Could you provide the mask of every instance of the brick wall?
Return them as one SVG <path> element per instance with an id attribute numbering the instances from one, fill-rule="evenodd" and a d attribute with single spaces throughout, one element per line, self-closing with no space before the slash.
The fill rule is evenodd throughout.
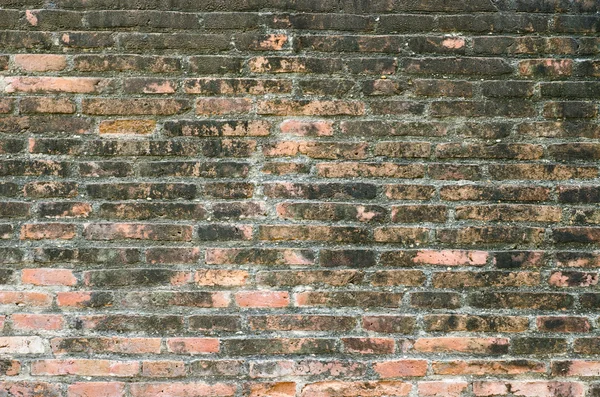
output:
<path id="1" fill-rule="evenodd" d="M 600 397 L 600 299 L 598 271 L 600 264 L 600 125 L 597 118 L 600 96 L 600 2 L 589 0 L 0 0 L 0 369 L 0 397 L 276 397 L 441 396 Z"/>

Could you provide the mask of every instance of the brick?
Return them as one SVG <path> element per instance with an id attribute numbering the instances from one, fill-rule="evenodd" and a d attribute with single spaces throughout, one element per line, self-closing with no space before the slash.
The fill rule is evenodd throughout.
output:
<path id="1" fill-rule="evenodd" d="M 186 199 L 191 199 L 195 198 L 196 190 L 196 186 L 190 184 L 176 183 L 107 183 L 99 184 L 91 183 L 87 185 L 87 192 L 90 197 L 107 200 L 140 199 L 175 199 L 179 198 Z"/>
<path id="2" fill-rule="evenodd" d="M 508 352 L 509 340 L 505 338 L 487 338 L 465 337 L 441 337 L 439 338 L 420 338 L 416 340 L 413 349 L 416 351 L 424 353 L 462 353 L 475 354 L 498 355 L 504 354 Z"/>
<path id="3" fill-rule="evenodd" d="M 553 361 L 551 367 L 553 375 L 558 376 L 579 376 L 583 377 L 592 376 L 597 376 L 600 372 L 600 363 L 596 361 L 586 361 L 574 360 L 572 361 Z"/>
<path id="4" fill-rule="evenodd" d="M 387 316 L 364 316 L 362 320 L 362 328 L 368 331 L 383 333 L 390 333 L 411 334 L 415 328 L 416 322 L 414 317 L 408 316 Z"/>
<path id="5" fill-rule="evenodd" d="M 101 331 L 108 331 L 120 333 L 136 332 L 156 334 L 176 332 L 180 332 L 183 328 L 183 318 L 180 316 L 168 315 L 162 316 L 126 314 L 111 314 L 109 315 L 90 315 L 78 317 L 82 329 Z"/>
<path id="6" fill-rule="evenodd" d="M 541 60 L 528 60 L 519 62 L 518 66 L 520 75 L 525 76 L 542 76 L 550 78 L 556 78 L 567 77 L 572 74 L 572 60 L 563 60 L 547 59 Z"/>
<path id="7" fill-rule="evenodd" d="M 157 218 L 180 219 L 194 219 L 201 220 L 206 218 L 207 212 L 205 208 L 199 204 L 155 203 L 138 203 L 129 204 L 107 203 L 101 205 L 98 212 L 99 216 L 109 219 L 153 219 Z"/>
<path id="8" fill-rule="evenodd" d="M 43 198 L 62 197 L 67 198 L 76 196 L 78 191 L 78 184 L 74 182 L 30 182 L 24 185 L 23 191 L 25 196 L 36 198 Z"/>
<path id="9" fill-rule="evenodd" d="M 365 241 L 368 237 L 365 229 L 355 227 L 335 226 L 296 226 L 262 225 L 259 230 L 259 236 L 260 240 L 280 241 L 303 240 L 308 241 L 352 242 Z"/>
<path id="10" fill-rule="evenodd" d="M 342 338 L 342 344 L 346 353 L 353 354 L 392 354 L 395 350 L 395 343 L 393 339 L 387 338 L 362 338 L 348 337 L 346 338 Z"/>
<path id="11" fill-rule="evenodd" d="M 140 71 L 154 73 L 169 73 L 177 71 L 181 68 L 181 60 L 175 57 L 153 56 L 129 55 L 114 55 L 108 54 L 104 55 L 98 54 L 83 54 L 74 56 L 74 69 L 83 72 L 96 72 L 115 71 L 119 72 L 132 71 Z"/>
<path id="12" fill-rule="evenodd" d="M 585 355 L 591 355 L 596 354 L 600 349 L 600 338 L 576 338 L 573 344 L 573 348 L 574 352 Z"/>
<path id="13" fill-rule="evenodd" d="M 161 351 L 161 338 L 119 337 L 66 337 L 64 338 L 54 338 L 50 341 L 53 353 L 58 355 L 65 354 L 81 353 L 96 354 L 104 354 L 111 353 L 129 355 L 155 354 Z"/>
<path id="14" fill-rule="evenodd" d="M 9 336 L 5 337 L 0 337 L 0 353 L 12 355 L 13 354 L 21 355 L 34 354 L 41 354 L 45 353 L 46 347 L 45 349 L 43 338 L 36 336 L 32 336 L 28 337 L 24 336 L 16 336 L 12 337 Z"/>
<path id="15" fill-rule="evenodd" d="M 43 330 L 52 331 L 60 330 L 65 326 L 65 322 L 63 316 L 50 314 L 46 315 L 42 314 L 13 314 L 11 317 L 12 324 L 14 328 L 23 331 Z"/>
<path id="16" fill-rule="evenodd" d="M 413 74 L 426 74 L 430 75 L 441 74 L 470 75 L 474 75 L 491 76 L 508 74 L 512 72 L 511 66 L 504 60 L 500 58 L 435 58 L 413 59 L 409 58 L 405 60 L 404 67 L 405 72 Z"/>
<path id="17" fill-rule="evenodd" d="M 114 298 L 112 293 L 108 292 L 59 292 L 57 295 L 57 302 L 58 306 L 67 307 L 92 308 L 96 308 L 110 306 L 113 304 Z"/>
<path id="18" fill-rule="evenodd" d="M 31 397 L 40 395 L 41 394 L 50 397 L 58 397 L 63 395 L 59 385 L 38 381 L 7 381 L 0 384 L 2 392 L 12 396 L 20 395 L 26 397 Z"/>
<path id="19" fill-rule="evenodd" d="M 535 243 L 540 242 L 543 238 L 543 228 L 532 227 L 514 228 L 508 228 L 500 226 L 496 227 L 473 227 L 475 226 L 458 229 L 440 229 L 436 230 L 436 236 L 442 243 L 459 244 L 465 244 L 480 243 L 484 244 L 505 243 L 510 241 L 524 243 Z"/>
<path id="20" fill-rule="evenodd" d="M 430 396 L 436 396 L 443 395 L 449 397 L 460 397 L 466 390 L 469 385 L 467 382 L 461 381 L 428 381 L 426 382 L 419 382 L 418 386 L 418 390 L 419 396 L 427 397 Z"/>
<path id="21" fill-rule="evenodd" d="M 121 28 L 134 27 L 142 25 L 148 28 L 179 28 L 190 29 L 199 28 L 200 24 L 195 15 L 188 13 L 149 11 L 142 12 L 138 11 L 112 10 L 105 10 L 101 11 L 91 11 L 87 13 L 86 18 L 89 25 L 93 28 Z"/>
<path id="22" fill-rule="evenodd" d="M 237 360 L 197 360 L 192 362 L 189 369 L 191 373 L 200 376 L 219 376 L 230 377 L 239 375 L 241 371 L 240 371 L 243 361 Z"/>
<path id="23" fill-rule="evenodd" d="M 156 78 L 129 78 L 124 81 L 124 91 L 129 94 L 171 94 L 176 92 L 177 88 L 177 83 L 172 80 Z"/>
<path id="24" fill-rule="evenodd" d="M 196 285 L 203 286 L 219 286 L 228 287 L 245 285 L 249 276 L 248 271 L 238 270 L 228 270 L 206 269 L 200 269 L 195 272 L 194 278 Z"/>
<path id="25" fill-rule="evenodd" d="M 521 338 L 512 339 L 512 351 L 516 354 L 523 354 L 543 356 L 544 355 L 553 355 L 559 353 L 563 353 L 567 351 L 567 343 L 565 339 L 559 338 L 526 337 Z"/>
<path id="26" fill-rule="evenodd" d="M 14 376 L 19 374 L 21 370 L 21 365 L 19 361 L 13 360 L 4 360 L 0 361 L 0 373 L 4 376 Z"/>
<path id="27" fill-rule="evenodd" d="M 536 321 L 537 326 L 540 331 L 545 332 L 590 332 L 591 326 L 588 319 L 583 317 L 558 317 L 538 317 Z"/>
<path id="28" fill-rule="evenodd" d="M 449 292 L 415 292 L 410 294 L 410 306 L 420 308 L 440 309 L 444 308 L 449 309 L 455 309 L 461 307 L 461 294 Z"/>
<path id="29" fill-rule="evenodd" d="M 54 223 L 48 223 L 44 224 L 26 224 L 22 226 L 20 237 L 23 240 L 59 239 L 68 240 L 73 239 L 76 235 L 76 229 L 74 224 Z"/>
<path id="30" fill-rule="evenodd" d="M 92 115 L 173 115 L 185 112 L 190 108 L 190 104 L 187 100 L 165 99 L 123 99 L 115 98 L 109 99 L 91 98 L 82 100 L 82 113 Z"/>
<path id="31" fill-rule="evenodd" d="M 277 115 L 284 116 L 289 115 L 326 116 L 343 115 L 356 116 L 364 114 L 364 105 L 358 102 L 344 101 L 312 101 L 306 100 L 296 101 L 281 99 L 282 100 L 263 101 L 257 102 L 257 113 L 265 115 Z"/>
<path id="32" fill-rule="evenodd" d="M 505 394 L 509 391 L 516 396 L 534 396 L 547 397 L 565 394 L 575 397 L 580 397 L 584 396 L 584 390 L 582 384 L 577 382 L 541 381 L 509 381 L 505 382 L 499 381 L 479 381 L 473 383 L 473 392 L 475 396 L 489 396 Z"/>
<path id="33" fill-rule="evenodd" d="M 276 209 L 278 216 L 284 219 L 301 219 L 312 220 L 335 221 L 382 222 L 386 216 L 386 212 L 383 207 L 373 206 L 356 206 L 340 204 L 333 204 L 323 203 L 319 204 L 289 203 L 283 203 L 278 205 Z"/>
<path id="34" fill-rule="evenodd" d="M 597 107 L 593 105 L 594 104 L 589 102 L 575 101 L 563 102 L 555 101 L 545 103 L 543 112 L 545 118 L 566 119 L 577 119 L 594 118 L 597 114 Z"/>
<path id="35" fill-rule="evenodd" d="M 256 383 L 248 385 L 249 387 L 248 395 L 252 397 L 281 396 L 279 397 L 292 396 L 296 396 L 296 384 L 292 382 L 278 382 L 276 383 L 272 382 L 270 383 L 262 383 L 258 384 Z"/>
<path id="36" fill-rule="evenodd" d="M 318 306 L 345 307 L 399 307 L 403 294 L 399 293 L 393 293 L 369 291 L 362 291 L 354 293 L 348 291 L 326 292 L 315 291 L 313 292 L 305 292 L 296 294 L 296 306 Z"/>
<path id="37" fill-rule="evenodd" d="M 205 116 L 227 114 L 245 114 L 250 112 L 252 108 L 252 100 L 244 98 L 231 98 L 233 99 L 225 98 L 209 98 L 205 99 L 198 99 L 196 102 L 196 114 Z"/>
<path id="38" fill-rule="evenodd" d="M 298 355 L 315 354 L 332 353 L 336 351 L 333 339 L 315 338 L 279 338 L 275 339 L 230 339 L 223 341 L 224 348 L 232 354 L 239 355 L 272 355 L 291 354 Z"/>
<path id="39" fill-rule="evenodd" d="M 382 378 L 411 377 L 422 377 L 426 375 L 427 371 L 427 361 L 423 360 L 405 359 L 407 360 L 385 361 L 377 362 L 373 363 L 373 370 Z"/>
<path id="40" fill-rule="evenodd" d="M 445 200 L 456 201 L 478 201 L 482 200 L 499 201 L 546 201 L 550 195 L 550 189 L 543 187 L 513 185 L 499 185 L 495 186 L 477 185 L 468 184 L 470 185 L 459 185 L 443 186 L 440 190 L 440 197 Z"/>
<path id="41" fill-rule="evenodd" d="M 21 280 L 23 283 L 37 285 L 57 285 L 72 286 L 76 284 L 77 280 L 70 269 L 23 269 Z"/>
<path id="42" fill-rule="evenodd" d="M 2 291 L 0 294 L 0 304 L 5 305 L 22 305 L 36 307 L 46 307 L 51 305 L 53 297 L 48 293 L 42 292 L 11 291 Z"/>
<path id="43" fill-rule="evenodd" d="M 238 136 L 265 136 L 269 135 L 270 122 L 262 121 L 219 121 L 207 120 L 201 121 L 183 120 L 181 121 L 170 121 L 165 123 L 164 128 L 167 136 L 180 136 L 203 137 Z"/>
<path id="44" fill-rule="evenodd" d="M 316 270 L 312 271 L 294 270 L 288 271 L 259 271 L 256 275 L 256 282 L 261 285 L 276 286 L 289 286 L 312 285 L 317 285 L 324 284 L 332 286 L 342 286 L 352 284 L 358 284 L 363 281 L 364 275 L 354 270 Z"/>
<path id="45" fill-rule="evenodd" d="M 423 165 L 419 164 L 372 163 L 344 162 L 346 163 L 321 163 L 317 165 L 317 172 L 318 176 L 326 178 L 397 178 L 411 179 L 423 177 L 425 172 Z"/>
<path id="46" fill-rule="evenodd" d="M 33 375 L 43 375 L 47 376 L 68 375 L 93 376 L 105 376 L 128 377 L 135 376 L 139 371 L 139 363 L 135 362 L 116 361 L 106 360 L 77 359 L 69 360 L 47 359 L 33 362 L 31 370 Z"/>
<path id="47" fill-rule="evenodd" d="M 160 378 L 165 378 L 180 377 L 185 375 L 185 363 L 182 361 L 143 361 L 142 364 L 141 374 L 145 377 Z"/>
<path id="48" fill-rule="evenodd" d="M 39 54 L 19 54 L 14 56 L 14 61 L 17 66 L 24 71 L 37 72 L 60 71 L 66 68 L 66 57 L 63 55 Z"/>
<path id="49" fill-rule="evenodd" d="M 163 397 L 172 396 L 170 397 L 205 396 L 213 396 L 224 397 L 233 396 L 236 390 L 234 385 L 223 383 L 218 383 L 210 384 L 202 382 L 190 383 L 171 383 L 137 383 L 130 386 L 130 394 L 134 397 L 148 397 L 152 396 Z"/>
<path id="50" fill-rule="evenodd" d="M 520 360 L 505 361 L 495 360 L 476 360 L 464 361 L 460 361 L 437 361 L 432 363 L 433 373 L 440 375 L 471 375 L 482 376 L 494 374 L 503 375 L 513 375 L 528 374 L 545 373 L 546 369 L 546 363 L 536 361 Z"/>
<path id="51" fill-rule="evenodd" d="M 547 310 L 563 310 L 572 307 L 574 302 L 573 296 L 561 293 L 545 293 L 523 292 L 519 293 L 501 292 L 489 292 L 485 293 L 478 293 L 471 296 L 471 305 L 481 308 L 501 308 L 524 309 Z"/>
<path id="52" fill-rule="evenodd" d="M 371 277 L 371 284 L 374 286 L 395 286 L 399 285 L 412 286 L 417 286 L 425 284 L 426 277 L 423 272 L 416 270 L 385 270 L 383 271 L 376 271 Z"/>
<path id="53" fill-rule="evenodd" d="M 359 396 L 370 397 L 390 395 L 401 396 L 405 396 L 409 394 L 412 387 L 411 384 L 398 381 L 377 381 L 355 382 L 327 381 L 322 382 L 307 384 L 302 390 L 301 396 L 306 397 L 310 396 L 321 397 L 332 397 L 338 395 L 342 395 L 350 397 Z"/>
<path id="54" fill-rule="evenodd" d="M 67 395 L 69 397 L 83 397 L 87 396 L 92 397 L 122 397 L 125 393 L 125 384 L 121 382 L 79 382 L 68 386 Z"/>
<path id="55" fill-rule="evenodd" d="M 174 50 L 200 52 L 204 52 L 212 50 L 222 51 L 230 48 L 230 44 L 227 36 L 218 34 L 199 34 L 183 32 L 178 32 L 173 34 L 157 33 L 152 34 L 134 33 L 128 33 L 123 35 L 122 39 L 124 43 L 123 48 L 129 52 L 137 53 L 160 50 Z M 163 17 L 164 13 L 160 13 L 160 21 L 164 21 Z M 174 21 L 179 27 L 179 17 Z M 196 20 L 193 24 L 197 24 Z"/>
<path id="56" fill-rule="evenodd" d="M 239 331 L 241 328 L 241 323 L 239 317 L 223 315 L 211 315 L 207 316 L 194 316 L 190 317 L 190 329 L 195 330 L 213 332 L 230 332 Z"/>
<path id="57" fill-rule="evenodd" d="M 341 60 L 337 58 L 326 59 L 313 57 L 261 57 L 250 58 L 248 62 L 249 69 L 253 73 L 306 73 L 327 74 L 341 71 L 343 67 Z"/>
<path id="58" fill-rule="evenodd" d="M 290 302 L 289 294 L 286 292 L 268 291 L 270 292 L 250 291 L 245 291 L 243 292 L 239 292 L 235 294 L 235 298 L 237 305 L 241 307 L 258 308 L 279 308 L 288 306 Z"/>
<path id="59" fill-rule="evenodd" d="M 363 376 L 367 369 L 365 364 L 357 361 L 327 360 L 304 359 L 297 361 L 250 361 L 250 376 L 254 378 L 274 378 L 287 375 L 298 376 L 302 377 L 323 375 L 327 376 L 338 375 L 349 377 L 354 377 Z"/>
<path id="60" fill-rule="evenodd" d="M 23 92 L 32 93 L 98 93 L 104 91 L 110 83 L 109 80 L 97 78 L 71 77 L 33 77 L 23 76 L 21 77 L 7 77 L 4 81 L 5 85 L 4 90 L 7 93 Z"/>
<path id="61" fill-rule="evenodd" d="M 144 135 L 151 134 L 154 130 L 157 123 L 153 120 L 109 120 L 105 121 L 102 121 L 99 126 L 99 134 L 137 134 Z"/>
<path id="62" fill-rule="evenodd" d="M 73 100 L 68 98 L 50 97 L 45 98 L 33 97 L 26 97 L 21 99 L 19 107 L 20 113 L 30 114 L 31 113 L 48 113 L 71 114 L 76 112 L 76 106 Z"/>
<path id="63" fill-rule="evenodd" d="M 180 285 L 188 283 L 191 277 L 189 272 L 169 270 L 167 269 L 135 269 L 125 270 L 116 269 L 112 270 L 92 270 L 83 272 L 83 281 L 86 286 L 97 287 L 116 287 L 133 285 L 134 286 L 171 285 Z"/>
<path id="64" fill-rule="evenodd" d="M 192 227 L 185 225 L 153 224 L 131 224 L 125 223 L 121 224 L 99 223 L 92 223 L 84 226 L 83 234 L 86 239 L 93 240 L 129 239 L 140 240 L 153 240 L 176 241 L 190 241 L 192 238 Z"/>
<path id="65" fill-rule="evenodd" d="M 175 306 L 184 307 L 217 308 L 229 307 L 231 301 L 229 293 L 225 292 L 193 291 L 161 291 L 159 292 L 130 292 L 125 295 L 125 302 L 121 303 L 124 307 L 135 308 L 162 308 Z M 174 325 L 180 326 L 179 321 Z"/>
<path id="66" fill-rule="evenodd" d="M 433 314 L 424 316 L 424 327 L 427 331 L 440 332 L 523 332 L 529 329 L 529 321 L 526 317 L 509 316 L 454 314 Z"/>
<path id="67" fill-rule="evenodd" d="M 352 317 L 344 316 L 329 316 L 321 315 L 317 316 L 309 315 L 267 315 L 263 316 L 252 316 L 247 319 L 251 329 L 256 330 L 285 331 L 343 331 L 352 330 L 355 326 L 356 320 Z"/>

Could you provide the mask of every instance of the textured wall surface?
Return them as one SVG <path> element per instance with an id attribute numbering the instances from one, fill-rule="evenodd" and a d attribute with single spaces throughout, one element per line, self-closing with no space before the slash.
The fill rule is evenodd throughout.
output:
<path id="1" fill-rule="evenodd" d="M 410 396 L 415 397 L 598 397 L 600 372 L 600 247 L 600 125 L 598 118 L 600 94 L 600 2 L 591 0 L 0 0 L 0 397 L 340 397 Z"/>

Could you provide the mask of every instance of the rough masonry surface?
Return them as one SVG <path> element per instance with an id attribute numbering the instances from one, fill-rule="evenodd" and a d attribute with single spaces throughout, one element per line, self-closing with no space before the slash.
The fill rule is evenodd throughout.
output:
<path id="1" fill-rule="evenodd" d="M 600 291 L 600 121 L 600 1 L 589 0 L 0 0 L 0 397 L 348 397 L 405 396 L 416 397 L 600 397 Z"/>

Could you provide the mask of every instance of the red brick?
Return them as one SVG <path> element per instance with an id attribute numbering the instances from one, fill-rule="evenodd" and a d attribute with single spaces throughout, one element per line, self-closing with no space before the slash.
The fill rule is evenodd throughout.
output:
<path id="1" fill-rule="evenodd" d="M 73 239 L 76 235 L 76 225 L 72 224 L 54 223 L 49 223 L 45 224 L 26 224 L 22 226 L 20 238 L 24 240 L 60 239 L 67 240 Z"/>
<path id="2" fill-rule="evenodd" d="M 145 377 L 155 377 L 162 378 L 181 377 L 186 374 L 185 369 L 185 363 L 182 361 L 142 361 L 142 367 L 141 374 Z"/>
<path id="3" fill-rule="evenodd" d="M 108 120 L 102 121 L 99 125 L 99 134 L 110 134 L 143 135 L 152 134 L 156 126 L 156 121 L 152 120 L 136 119 L 125 119 L 121 120 Z"/>
<path id="4" fill-rule="evenodd" d="M 429 337 L 425 338 L 420 338 L 416 340 L 413 347 L 415 351 L 426 353 L 449 353 L 488 354 L 504 354 L 508 352 L 509 340 L 505 338 L 489 338 L 467 337 L 442 337 L 436 338 Z"/>
<path id="5" fill-rule="evenodd" d="M 200 286 L 221 286 L 226 287 L 241 286 L 246 284 L 249 277 L 249 272 L 242 270 L 232 270 L 210 269 L 200 269 L 195 272 L 194 279 L 196 284 Z"/>
<path id="6" fill-rule="evenodd" d="M 258 308 L 277 308 L 289 306 L 290 302 L 289 294 L 287 292 L 269 291 L 243 291 L 235 294 L 235 298 L 237 305 L 241 307 Z"/>
<path id="7" fill-rule="evenodd" d="M 307 121 L 290 119 L 283 121 L 280 125 L 281 133 L 299 136 L 329 136 L 333 135 L 333 123 L 326 121 Z"/>
<path id="8" fill-rule="evenodd" d="M 37 330 L 43 330 L 54 331 L 63 329 L 65 325 L 65 321 L 62 315 L 56 314 L 13 314 L 11 317 L 12 324 L 15 329 L 28 331 Z"/>
<path id="9" fill-rule="evenodd" d="M 245 98 L 207 98 L 205 99 L 198 99 L 196 102 L 196 114 L 204 116 L 233 114 L 246 114 L 250 112 L 252 108 L 252 100 Z"/>
<path id="10" fill-rule="evenodd" d="M 67 375 L 90 376 L 102 376 L 131 377 L 136 376 L 139 372 L 140 366 L 138 362 L 131 361 L 129 362 L 123 361 L 80 359 L 60 360 L 56 359 L 49 359 L 36 361 L 31 364 L 31 371 L 32 375 L 41 375 L 52 376 Z"/>
<path id="11" fill-rule="evenodd" d="M 500 375 L 516 375 L 523 374 L 546 373 L 546 364 L 542 362 L 522 360 L 503 361 L 491 360 L 472 360 L 470 361 L 444 361 L 446 362 L 437 361 L 432 363 L 433 373 L 441 375 L 475 375 L 479 376 Z"/>
<path id="12" fill-rule="evenodd" d="M 412 388 L 411 384 L 398 381 L 376 381 L 354 382 L 328 381 L 313 383 L 305 385 L 302 391 L 301 397 L 334 397 L 338 396 L 353 397 L 370 397 L 387 396 L 391 395 L 396 396 L 407 396 L 410 392 Z"/>
<path id="13" fill-rule="evenodd" d="M 52 302 L 52 297 L 50 294 L 43 292 L 12 291 L 0 291 L 0 304 L 7 305 L 7 304 L 14 305 L 22 305 L 38 307 L 43 307 L 50 306 Z"/>
<path id="14" fill-rule="evenodd" d="M 473 383 L 473 392 L 475 396 L 482 397 L 501 395 L 510 393 L 515 396 L 532 397 L 555 397 L 561 395 L 567 395 L 571 397 L 583 397 L 585 392 L 582 384 L 577 382 L 541 381 L 482 381 Z"/>
<path id="15" fill-rule="evenodd" d="M 109 80 L 97 78 L 77 77 L 51 77 L 45 76 L 43 77 L 8 77 L 4 79 L 6 84 L 4 91 L 8 93 L 22 92 L 35 93 L 97 93 L 103 91 L 109 83 Z"/>
<path id="16" fill-rule="evenodd" d="M 166 339 L 167 349 L 171 353 L 188 355 L 204 354 L 215 353 L 219 352 L 219 340 L 215 338 L 193 338 L 170 338 Z"/>
<path id="17" fill-rule="evenodd" d="M 235 395 L 236 390 L 236 386 L 224 383 L 215 383 L 211 384 L 200 382 L 196 383 L 137 383 L 130 385 L 130 393 L 132 397 L 201 397 L 205 396 L 216 397 L 227 397 Z"/>
<path id="18" fill-rule="evenodd" d="M 248 385 L 248 397 L 296 397 L 296 384 L 293 382 L 273 382 L 271 383 L 255 383 Z"/>
<path id="19" fill-rule="evenodd" d="M 42 54 L 17 54 L 14 58 L 15 64 L 21 69 L 26 71 L 35 72 L 58 71 L 62 70 L 66 68 L 66 58 L 64 55 Z"/>
<path id="20" fill-rule="evenodd" d="M 24 283 L 38 285 L 60 285 L 71 286 L 76 284 L 77 280 L 71 270 L 63 269 L 22 269 L 22 282 Z"/>
<path id="21" fill-rule="evenodd" d="M 427 371 L 427 361 L 423 360 L 409 359 L 403 359 L 405 360 L 387 361 L 377 362 L 373 363 L 373 369 L 381 378 L 412 377 L 422 377 L 426 375 Z"/>
<path id="22" fill-rule="evenodd" d="M 125 383 L 117 382 L 79 382 L 68 386 L 67 397 L 121 397 L 125 395 Z"/>
<path id="23" fill-rule="evenodd" d="M 469 384 L 464 381 L 428 381 L 424 382 L 418 382 L 418 395 L 424 397 L 435 397 L 439 396 L 450 397 L 459 397 L 463 395 L 463 392 L 465 392 Z"/>

